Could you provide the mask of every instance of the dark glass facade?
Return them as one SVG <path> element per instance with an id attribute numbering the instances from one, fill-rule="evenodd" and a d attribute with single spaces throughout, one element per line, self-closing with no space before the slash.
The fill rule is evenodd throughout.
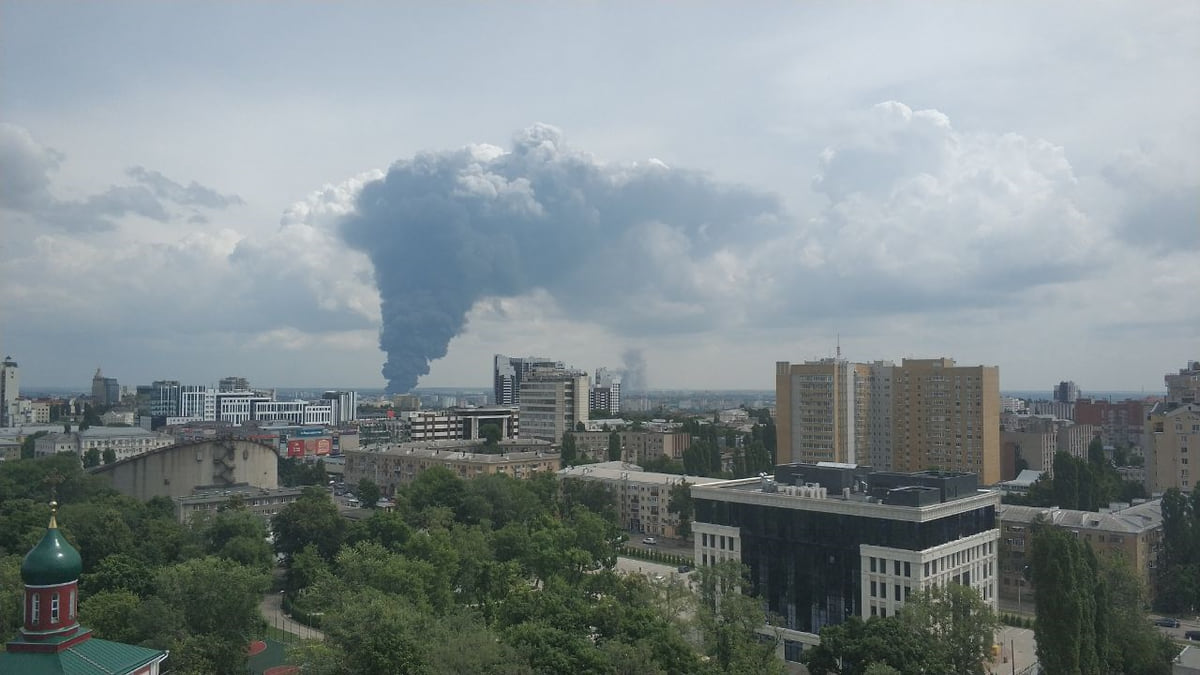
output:
<path id="1" fill-rule="evenodd" d="M 766 600 L 769 611 L 782 617 L 787 628 L 815 633 L 824 625 L 841 623 L 853 615 L 861 615 L 860 568 L 860 545 L 871 545 L 918 551 L 994 529 L 996 521 L 995 507 L 989 505 L 922 524 L 854 515 L 845 515 L 720 501 L 696 497 L 695 502 L 695 521 L 740 528 L 742 562 L 749 567 L 753 593 Z"/>

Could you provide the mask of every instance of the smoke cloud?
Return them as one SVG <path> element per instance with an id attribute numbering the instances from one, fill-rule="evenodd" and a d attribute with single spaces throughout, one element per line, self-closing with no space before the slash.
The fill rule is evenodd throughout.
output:
<path id="1" fill-rule="evenodd" d="M 647 390 L 646 365 L 642 350 L 631 348 L 624 351 L 622 355 L 623 362 L 622 375 L 622 390 L 629 392 L 641 392 Z"/>
<path id="2" fill-rule="evenodd" d="M 349 245 L 366 253 L 373 265 L 381 303 L 380 347 L 388 355 L 383 370 L 390 392 L 408 392 L 429 369 L 430 362 L 446 355 L 449 341 L 464 330 L 466 314 L 477 301 L 490 297 L 512 297 L 543 288 L 570 317 L 592 320 L 625 334 L 700 329 L 715 323 L 714 297 L 728 291 L 713 287 L 713 277 L 724 279 L 743 248 L 780 228 L 782 208 L 774 196 L 716 183 L 700 173 L 669 168 L 658 160 L 632 165 L 607 165 L 565 145 L 560 131 L 550 126 L 536 125 L 516 135 L 509 150 L 481 144 L 454 151 L 421 154 L 394 164 L 382 179 L 364 184 L 354 211 L 341 221 L 341 234 Z"/>

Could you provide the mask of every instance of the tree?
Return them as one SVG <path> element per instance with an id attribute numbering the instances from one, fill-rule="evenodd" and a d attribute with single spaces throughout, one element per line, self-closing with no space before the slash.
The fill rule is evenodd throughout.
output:
<path id="1" fill-rule="evenodd" d="M 314 545 L 324 559 L 332 561 L 342 544 L 346 529 L 346 523 L 324 489 L 310 487 L 306 489 L 296 501 L 286 506 L 271 519 L 275 540 L 275 551 L 284 555 L 290 561 L 291 557 L 309 545 Z"/>
<path id="2" fill-rule="evenodd" d="M 1087 458 L 1090 463 L 1097 465 L 1107 466 L 1108 462 L 1105 453 L 1103 441 L 1101 437 L 1097 434 L 1089 443 L 1087 450 Z"/>
<path id="3" fill-rule="evenodd" d="M 1032 576 L 1037 589 L 1035 634 L 1038 657 L 1047 672 L 1078 675 L 1100 672 L 1100 662 L 1096 641 L 1095 570 L 1090 569 L 1078 541 L 1062 530 L 1043 523 L 1035 523 L 1032 546 Z"/>
<path id="4" fill-rule="evenodd" d="M 925 636 L 930 643 L 936 644 L 945 655 L 948 672 L 965 675 L 985 674 L 999 621 L 995 614 L 974 588 L 953 583 L 947 585 L 930 587 L 909 599 L 900 611 L 900 621 Z"/>
<path id="5" fill-rule="evenodd" d="M 92 468 L 100 465 L 101 461 L 101 455 L 98 448 L 93 447 L 86 450 L 83 459 L 83 464 L 84 468 Z"/>
<path id="6" fill-rule="evenodd" d="M 356 487 L 358 497 L 362 504 L 365 508 L 374 509 L 382 495 L 379 487 L 373 480 L 363 477 L 358 483 Z"/>
<path id="7" fill-rule="evenodd" d="M 690 490 L 691 484 L 684 479 L 670 488 L 667 511 L 676 514 L 679 518 L 679 536 L 685 539 L 691 538 L 690 523 L 693 517 L 694 508 Z"/>
<path id="8" fill-rule="evenodd" d="M 614 431 L 609 434 L 607 457 L 609 461 L 619 461 L 623 459 L 622 454 L 622 447 L 620 435 L 618 432 Z"/>
<path id="9" fill-rule="evenodd" d="M 128 590 L 105 590 L 89 596 L 79 604 L 79 621 L 92 629 L 96 637 L 117 642 L 137 644 L 148 638 L 139 628 L 136 618 L 142 607 L 142 598 Z"/>
<path id="10" fill-rule="evenodd" d="M 115 450 L 111 448 L 105 448 L 102 453 L 103 459 L 103 463 L 106 465 L 114 463 L 117 461 L 116 454 Z"/>
<path id="11" fill-rule="evenodd" d="M 783 664 L 775 655 L 778 637 L 774 641 L 764 640 L 757 630 L 768 622 L 761 601 L 742 593 L 742 589 L 749 586 L 748 569 L 737 560 L 728 560 L 717 564 L 698 568 L 695 573 L 698 578 L 699 594 L 696 616 L 696 623 L 706 655 L 710 656 L 720 673 L 783 673 Z"/>
<path id="12" fill-rule="evenodd" d="M 562 440 L 560 454 L 561 462 L 563 466 L 573 466 L 577 460 L 577 447 L 576 440 L 572 432 L 564 432 Z"/>
<path id="13" fill-rule="evenodd" d="M 36 440 L 48 434 L 46 431 L 38 431 L 24 438 L 21 444 L 21 459 L 33 459 L 35 455 L 35 446 Z M 66 425 L 66 431 L 69 432 L 69 425 Z"/>
<path id="14" fill-rule="evenodd" d="M 497 424 L 491 423 L 480 425 L 479 432 L 480 437 L 484 439 L 484 443 L 485 453 L 495 448 L 503 436 L 501 428 Z"/>

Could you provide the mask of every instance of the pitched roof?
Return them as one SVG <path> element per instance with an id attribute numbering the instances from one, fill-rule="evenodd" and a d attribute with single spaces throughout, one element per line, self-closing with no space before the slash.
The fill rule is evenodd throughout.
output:
<path id="1" fill-rule="evenodd" d="M 8 652 L 0 654 L 0 672 L 28 675 L 113 675 L 130 673 L 143 666 L 166 657 L 167 652 L 92 638 L 57 653 Z"/>

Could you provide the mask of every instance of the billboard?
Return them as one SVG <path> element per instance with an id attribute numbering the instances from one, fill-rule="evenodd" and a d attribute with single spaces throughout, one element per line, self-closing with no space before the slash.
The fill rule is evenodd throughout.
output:
<path id="1" fill-rule="evenodd" d="M 287 443 L 287 457 L 303 457 L 305 454 L 305 442 L 302 440 L 289 440 Z"/>
<path id="2" fill-rule="evenodd" d="M 321 436 L 326 434 L 326 430 L 318 427 L 319 428 L 299 428 L 294 435 L 302 437 L 314 437 Z"/>
<path id="3" fill-rule="evenodd" d="M 331 448 L 331 440 L 327 438 L 316 439 L 316 450 L 315 454 L 319 456 L 324 455 L 329 455 Z"/>

